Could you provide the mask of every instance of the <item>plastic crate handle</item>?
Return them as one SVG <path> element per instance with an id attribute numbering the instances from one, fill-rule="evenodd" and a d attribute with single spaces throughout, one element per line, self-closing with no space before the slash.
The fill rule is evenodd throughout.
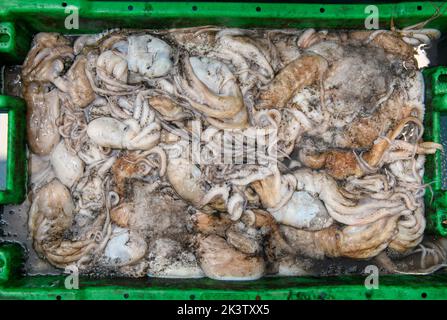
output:
<path id="1" fill-rule="evenodd" d="M 443 143 L 444 150 L 447 150 L 447 144 L 442 142 L 441 135 L 441 119 L 443 115 L 447 115 L 447 67 L 441 66 L 424 70 L 426 86 L 426 103 L 425 132 L 424 139 L 428 141 L 433 141 L 437 143 Z M 428 229 L 430 232 L 443 236 L 447 236 L 447 191 L 443 188 L 442 183 L 443 175 L 447 175 L 447 172 L 442 172 L 442 164 L 445 159 L 445 151 L 437 151 L 434 155 L 427 157 L 425 183 L 432 183 L 432 192 L 427 192 L 426 201 Z"/>

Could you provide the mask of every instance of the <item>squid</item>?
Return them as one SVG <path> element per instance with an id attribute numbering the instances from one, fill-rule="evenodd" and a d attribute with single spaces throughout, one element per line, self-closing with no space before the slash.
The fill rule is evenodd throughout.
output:
<path id="1" fill-rule="evenodd" d="M 133 150 L 149 150 L 157 144 L 160 138 L 160 126 L 156 121 L 143 128 L 141 128 L 137 121 L 133 119 L 128 119 L 122 122 L 110 117 L 101 117 L 90 122 L 87 128 L 87 134 L 94 142 L 103 147 L 115 148 Z"/>
<path id="2" fill-rule="evenodd" d="M 416 144 L 414 144 L 397 139 L 407 125 L 414 122 L 419 128 L 423 128 L 420 120 L 414 117 L 407 117 L 400 122 L 386 137 L 379 137 L 371 149 L 361 156 L 356 154 L 355 151 L 350 152 L 334 150 L 315 154 L 308 154 L 303 149 L 300 153 L 300 161 L 312 169 L 325 169 L 332 176 L 337 179 L 344 179 L 352 175 L 359 177 L 369 172 L 374 172 L 381 164 L 411 157 L 413 153 L 420 154 L 432 154 L 443 148 L 440 144 L 429 142 L 420 142 L 423 131 L 419 130 Z M 399 153 L 392 151 L 398 149 Z"/>
<path id="3" fill-rule="evenodd" d="M 299 254 L 318 259 L 322 259 L 325 257 L 346 257 L 356 259 L 368 259 L 376 256 L 386 248 L 393 239 L 397 232 L 396 227 L 398 216 L 390 218 L 383 218 L 368 224 L 357 226 L 347 226 L 343 227 L 333 226 L 317 231 L 312 231 L 302 230 L 287 226 L 281 227 L 281 230 L 288 244 Z"/>
<path id="4" fill-rule="evenodd" d="M 328 67 L 326 61 L 319 56 L 315 55 L 307 55 L 298 58 L 291 62 L 280 71 L 275 77 L 271 83 L 263 90 L 259 94 L 260 103 L 255 106 L 259 109 L 268 108 L 276 108 L 280 109 L 285 107 L 288 102 L 296 92 L 304 87 L 320 80 L 323 74 Z"/>
<path id="5" fill-rule="evenodd" d="M 247 126 L 248 117 L 241 92 L 235 81 L 234 77 L 229 69 L 222 63 L 216 60 L 212 60 L 207 58 L 189 57 L 183 59 L 183 67 L 184 77 L 176 77 L 176 82 L 179 89 L 185 92 L 184 98 L 189 102 L 194 109 L 204 114 L 209 122 L 214 126 L 227 129 L 244 128 Z M 216 74 L 217 80 L 211 77 L 206 74 Z"/>
<path id="6" fill-rule="evenodd" d="M 81 267 L 83 262 L 91 258 L 91 255 L 97 250 L 103 240 L 95 236 L 97 234 L 93 230 L 82 238 L 74 241 L 63 239 L 63 233 L 68 230 L 72 223 L 74 218 L 74 206 L 72 198 L 68 189 L 56 179 L 55 179 L 40 189 L 33 200 L 29 214 L 28 226 L 35 250 L 46 258 L 51 263 L 56 266 L 63 268 L 72 263 L 78 263 Z"/>

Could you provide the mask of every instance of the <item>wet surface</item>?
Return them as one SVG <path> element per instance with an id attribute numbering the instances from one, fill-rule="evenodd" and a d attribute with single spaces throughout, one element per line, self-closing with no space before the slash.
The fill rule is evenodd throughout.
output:
<path id="1" fill-rule="evenodd" d="M 6 95 L 14 96 L 18 97 L 22 97 L 22 83 L 20 75 L 21 71 L 21 66 L 5 66 L 1 73 L 1 81 L 0 81 L 3 85 L 1 89 L 1 92 Z"/>
<path id="2" fill-rule="evenodd" d="M 7 205 L 3 207 L 3 212 L 0 210 L 0 242 L 3 241 L 18 243 L 23 246 L 27 255 L 25 263 L 25 272 L 30 275 L 45 274 L 60 274 L 61 272 L 53 267 L 42 259 L 40 259 L 32 248 L 32 242 L 28 235 L 28 230 L 27 226 L 28 222 L 28 212 L 30 204 L 27 200 L 21 205 Z"/>

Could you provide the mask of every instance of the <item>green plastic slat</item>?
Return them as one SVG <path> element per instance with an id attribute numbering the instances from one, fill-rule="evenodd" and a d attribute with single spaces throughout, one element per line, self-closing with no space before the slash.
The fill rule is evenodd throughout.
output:
<path id="1" fill-rule="evenodd" d="M 433 155 L 427 156 L 426 169 L 426 173 L 424 177 L 425 183 L 430 183 L 432 192 L 427 189 L 426 198 L 426 214 L 428 222 L 428 231 L 441 236 L 447 236 L 447 192 L 442 189 L 442 181 L 443 177 L 442 166 L 442 162 L 443 152 L 438 151 Z M 440 121 L 441 114 L 447 112 L 447 67 L 435 67 L 424 71 L 426 86 L 426 97 L 425 140 L 441 143 L 441 128 Z"/>
<path id="2" fill-rule="evenodd" d="M 307 277 L 271 277 L 249 282 L 226 282 L 207 279 L 117 279 L 111 280 L 105 279 L 95 280 L 82 277 L 79 280 L 79 289 L 65 289 L 65 276 L 36 276 L 16 279 L 12 279 L 8 284 L 0 288 L 0 299 L 49 300 L 147 300 L 220 300 L 224 299 L 247 300 L 378 300 L 388 299 L 417 300 L 431 299 L 438 300 L 447 298 L 446 286 L 447 280 L 447 275 L 435 275 L 422 277 L 401 275 L 397 276 L 384 275 L 379 278 L 379 289 L 366 289 L 364 285 L 365 276 L 354 276 L 313 278 Z"/>

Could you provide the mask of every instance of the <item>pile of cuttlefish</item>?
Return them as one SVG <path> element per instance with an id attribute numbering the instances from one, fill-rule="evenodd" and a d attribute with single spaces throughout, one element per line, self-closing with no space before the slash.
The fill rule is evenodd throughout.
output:
<path id="1" fill-rule="evenodd" d="M 423 181 L 425 155 L 434 153 L 442 147 L 436 143 L 422 141 L 424 109 L 424 82 L 414 53 L 423 45 L 429 45 L 441 35 L 437 30 L 411 28 L 389 31 L 246 30 L 206 26 L 186 29 L 160 30 L 110 30 L 101 34 L 69 37 L 54 33 L 37 33 L 22 69 L 23 95 L 27 103 L 27 136 L 30 153 L 29 232 L 36 253 L 55 267 L 63 268 L 74 265 L 85 274 L 109 274 L 132 277 L 209 278 L 224 280 L 247 280 L 269 275 L 314 275 L 314 266 L 324 259 L 344 258 L 361 260 L 378 259 L 391 272 L 398 271 L 394 262 L 419 253 L 412 261 L 413 271 L 443 263 L 446 255 L 442 244 L 421 245 L 426 224 L 423 199 L 427 186 Z M 220 163 L 223 136 L 238 140 L 245 131 L 254 128 L 276 131 L 276 157 L 267 161 Z M 198 163 L 192 160 L 193 123 L 201 125 L 199 144 L 211 161 Z M 245 141 L 244 151 L 256 147 Z"/>

